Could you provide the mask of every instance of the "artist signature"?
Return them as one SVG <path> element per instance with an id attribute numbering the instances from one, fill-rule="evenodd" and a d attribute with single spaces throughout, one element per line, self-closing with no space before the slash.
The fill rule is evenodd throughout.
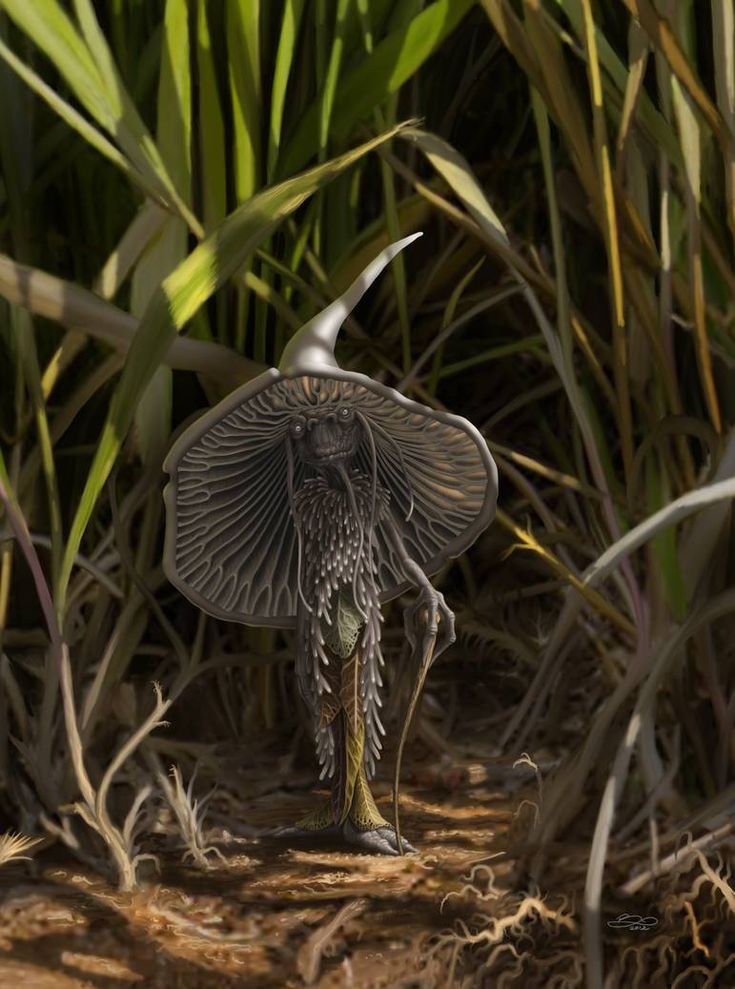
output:
<path id="1" fill-rule="evenodd" d="M 627 929 L 633 931 L 644 931 L 649 930 L 658 925 L 658 918 L 651 916 L 642 916 L 623 913 L 613 920 L 608 921 L 608 926 L 617 929 Z"/>

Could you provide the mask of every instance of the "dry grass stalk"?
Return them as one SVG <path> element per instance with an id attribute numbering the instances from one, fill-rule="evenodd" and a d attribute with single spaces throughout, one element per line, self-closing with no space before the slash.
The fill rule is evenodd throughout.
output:
<path id="1" fill-rule="evenodd" d="M 0 837 L 0 866 L 7 864 L 9 862 L 19 860 L 30 860 L 31 856 L 24 854 L 29 850 L 42 841 L 42 839 L 37 837 L 30 837 L 17 833 L 11 832 L 7 832 Z"/>
<path id="2" fill-rule="evenodd" d="M 216 846 L 206 844 L 203 827 L 205 806 L 215 792 L 215 787 L 202 799 L 194 799 L 193 790 L 197 769 L 192 773 L 188 786 L 184 787 L 181 771 L 178 766 L 171 765 L 170 775 L 173 780 L 173 786 L 164 773 L 159 771 L 157 776 L 165 797 L 175 816 L 182 847 L 184 848 L 183 861 L 191 860 L 194 866 L 206 870 L 212 868 L 208 855 L 215 855 L 222 864 L 227 864 L 227 860 Z"/>
<path id="3" fill-rule="evenodd" d="M 340 929 L 349 921 L 357 917 L 364 911 L 368 901 L 362 898 L 358 898 L 347 903 L 337 911 L 333 917 L 318 927 L 299 950 L 297 957 L 297 968 L 306 985 L 313 985 L 319 977 L 322 959 L 331 941 Z"/>

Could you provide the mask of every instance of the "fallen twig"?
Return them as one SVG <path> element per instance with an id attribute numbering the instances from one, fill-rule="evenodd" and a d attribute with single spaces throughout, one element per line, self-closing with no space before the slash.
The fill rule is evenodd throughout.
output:
<path id="1" fill-rule="evenodd" d="M 322 957 L 329 942 L 343 925 L 348 921 L 359 915 L 364 909 L 368 901 L 362 897 L 346 903 L 333 918 L 318 927 L 299 950 L 297 957 L 297 968 L 306 985 L 313 985 L 319 975 Z"/>

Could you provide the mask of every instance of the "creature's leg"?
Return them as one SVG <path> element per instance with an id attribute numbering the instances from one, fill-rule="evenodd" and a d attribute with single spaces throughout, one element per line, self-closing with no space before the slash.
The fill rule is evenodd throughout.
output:
<path id="1" fill-rule="evenodd" d="M 343 665 L 342 686 L 342 724 L 344 735 L 342 767 L 343 777 L 339 794 L 340 816 L 335 815 L 342 827 L 343 836 L 351 844 L 368 852 L 391 855 L 399 854 L 395 830 L 379 812 L 369 786 L 364 765 L 365 726 L 355 680 L 359 675 L 359 662 L 356 654 L 351 660 Z M 405 850 L 416 851 L 407 841 L 401 841 Z"/>
<path id="2" fill-rule="evenodd" d="M 306 836 L 311 833 L 320 833 L 324 834 L 337 833 L 338 829 L 335 824 L 332 809 L 332 803 L 330 798 L 325 798 L 314 810 L 296 822 L 294 826 L 279 830 L 281 835 Z"/>
<path id="3" fill-rule="evenodd" d="M 305 836 L 318 833 L 324 835 L 340 832 L 351 845 L 367 852 L 390 855 L 398 855 L 397 841 L 394 829 L 379 812 L 370 789 L 364 766 L 365 725 L 360 702 L 359 679 L 359 657 L 357 651 L 350 659 L 339 662 L 337 656 L 330 670 L 332 678 L 339 671 L 339 686 L 332 680 L 332 691 L 323 698 L 321 717 L 322 727 L 332 732 L 335 754 L 335 771 L 331 780 L 332 795 L 293 826 L 278 830 L 280 836 Z M 416 851 L 404 838 L 401 842 L 405 851 Z"/>
<path id="4" fill-rule="evenodd" d="M 293 827 L 280 830 L 280 834 L 305 836 L 312 832 L 337 833 L 347 819 L 355 800 L 355 794 L 358 781 L 365 783 L 362 767 L 364 728 L 362 718 L 353 719 L 341 704 L 341 690 L 334 693 L 322 707 L 322 729 L 331 732 L 335 757 L 335 766 L 331 781 L 331 795 L 320 803 L 315 809 L 298 821 Z M 349 673 L 353 673 L 354 662 L 345 664 Z M 375 821 L 385 823 L 375 809 Z M 368 819 L 366 826 L 371 826 Z"/>
<path id="5" fill-rule="evenodd" d="M 310 812 L 291 826 L 279 828 L 276 833 L 281 836 L 307 837 L 312 834 L 318 833 L 324 835 L 339 833 L 339 815 L 336 811 L 335 781 L 341 774 L 337 771 L 332 782 L 332 796 L 325 798 Z M 321 702 L 319 714 L 320 731 L 332 733 L 338 768 L 342 757 L 341 753 L 344 748 L 341 703 L 339 697 L 341 680 L 338 667 L 334 664 L 325 672 L 333 690 L 324 695 Z"/>
<path id="6" fill-rule="evenodd" d="M 351 807 L 342 829 L 343 836 L 349 843 L 369 852 L 387 855 L 398 855 L 399 851 L 395 828 L 380 814 L 370 789 L 363 766 L 361 767 L 356 783 Z M 417 850 L 402 836 L 402 850 L 411 852 Z"/>

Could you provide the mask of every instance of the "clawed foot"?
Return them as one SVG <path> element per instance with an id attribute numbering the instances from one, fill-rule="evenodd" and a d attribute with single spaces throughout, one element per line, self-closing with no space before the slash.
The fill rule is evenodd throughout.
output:
<path id="1" fill-rule="evenodd" d="M 348 819 L 343 826 L 342 833 L 345 840 L 350 844 L 362 851 L 373 854 L 396 856 L 400 854 L 395 829 L 387 823 L 369 830 L 362 830 L 358 828 Z M 401 841 L 403 852 L 416 852 L 415 848 L 402 836 Z"/>
<path id="2" fill-rule="evenodd" d="M 285 838 L 320 838 L 341 835 L 344 840 L 358 851 L 370 854 L 396 856 L 400 855 L 395 828 L 386 823 L 367 830 L 358 828 L 348 819 L 341 828 L 335 824 L 319 828 L 304 826 L 297 824 L 275 828 L 268 833 L 270 837 Z M 416 852 L 416 848 L 402 836 L 401 841 L 403 853 Z"/>

